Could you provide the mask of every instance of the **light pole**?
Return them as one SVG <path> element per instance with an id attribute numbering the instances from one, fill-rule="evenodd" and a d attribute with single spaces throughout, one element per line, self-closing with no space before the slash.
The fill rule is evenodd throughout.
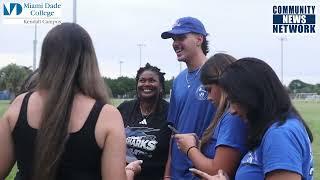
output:
<path id="1" fill-rule="evenodd" d="M 120 60 L 119 62 L 120 68 L 120 70 L 119 77 L 123 76 L 122 75 L 122 64 L 125 62 Z"/>
<path id="2" fill-rule="evenodd" d="M 142 47 L 145 47 L 146 45 L 147 44 L 140 43 L 136 45 L 139 47 L 139 63 L 140 61 L 139 65 L 139 69 L 141 66 L 141 62 L 142 64 L 141 60 L 142 56 Z"/>
<path id="3" fill-rule="evenodd" d="M 77 5 L 76 0 L 73 0 L 73 23 L 76 23 L 77 21 Z"/>
<path id="4" fill-rule="evenodd" d="M 281 82 L 283 85 L 283 48 L 284 50 L 283 42 L 287 40 L 285 37 L 281 37 L 280 39 L 281 43 Z"/>
<path id="5" fill-rule="evenodd" d="M 37 41 L 37 24 L 35 24 L 35 30 L 34 28 L 35 31 L 33 43 L 33 65 L 32 68 L 34 72 L 36 68 L 36 55 Z"/>

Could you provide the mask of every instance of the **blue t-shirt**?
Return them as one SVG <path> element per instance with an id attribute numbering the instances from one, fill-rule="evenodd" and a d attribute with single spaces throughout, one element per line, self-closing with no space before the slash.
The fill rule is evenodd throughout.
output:
<path id="1" fill-rule="evenodd" d="M 215 110 L 214 106 L 207 99 L 208 95 L 200 81 L 198 71 L 196 71 L 189 73 L 186 69 L 178 75 L 174 81 L 172 90 L 171 95 L 168 116 L 168 121 L 172 123 L 177 130 L 181 133 L 196 133 L 200 138 L 204 131 L 208 126 L 213 117 Z M 171 145 L 171 179 L 186 179 L 186 180 L 195 178 L 192 174 L 188 169 L 192 166 L 192 162 L 188 159 L 186 155 L 178 149 L 174 138 Z"/>
<path id="2" fill-rule="evenodd" d="M 254 179 L 259 180 L 265 179 L 266 174 L 275 170 L 284 170 L 294 172 L 300 174 L 304 180 L 313 180 L 313 160 L 311 144 L 307 133 L 301 121 L 295 118 L 288 118 L 284 124 L 279 126 L 278 122 L 274 123 L 267 131 L 263 137 L 261 144 L 253 151 L 248 152 L 243 158 L 239 167 L 236 174 L 236 180 L 241 180 Z"/>
<path id="3" fill-rule="evenodd" d="M 244 155 L 247 151 L 246 145 L 247 135 L 247 128 L 244 121 L 238 116 L 234 115 L 233 115 L 228 111 L 223 114 L 218 123 L 211 138 L 205 147 L 204 146 L 203 152 L 206 157 L 213 159 L 215 155 L 216 148 L 221 145 L 222 145 L 237 149 L 241 152 L 241 155 Z"/>

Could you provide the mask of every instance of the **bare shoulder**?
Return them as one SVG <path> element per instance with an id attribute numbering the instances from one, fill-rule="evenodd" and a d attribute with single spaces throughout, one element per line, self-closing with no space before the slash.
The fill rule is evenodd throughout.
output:
<path id="1" fill-rule="evenodd" d="M 102 121 L 106 123 L 106 124 L 110 124 L 111 126 L 115 125 L 119 125 L 120 122 L 122 126 L 122 117 L 119 111 L 116 107 L 115 107 L 111 105 L 107 104 L 103 106 L 99 119 L 102 118 Z"/>
<path id="2" fill-rule="evenodd" d="M 108 112 L 115 113 L 119 113 L 119 112 L 116 107 L 113 107 L 115 106 L 108 104 L 106 104 L 104 105 L 102 110 Z"/>
<path id="3" fill-rule="evenodd" d="M 107 137 L 110 135 L 114 136 L 115 135 L 124 135 L 124 128 L 122 118 L 120 112 L 113 106 L 107 104 L 105 105 L 104 105 L 101 111 L 97 122 L 95 131 L 96 135 L 96 139 L 98 144 L 102 149 L 103 147 Z"/>
<path id="4" fill-rule="evenodd" d="M 21 94 L 14 99 L 9 107 L 9 108 L 13 108 L 18 107 L 20 108 L 22 104 L 24 98 L 27 93 L 22 93 L 24 94 Z"/>
<path id="5" fill-rule="evenodd" d="M 11 131 L 12 131 L 15 126 L 16 122 L 17 122 L 20 111 L 22 104 L 24 98 L 27 93 L 24 93 L 18 96 L 12 101 L 7 110 L 4 114 L 3 117 L 3 119 L 7 120 L 9 122 Z"/>

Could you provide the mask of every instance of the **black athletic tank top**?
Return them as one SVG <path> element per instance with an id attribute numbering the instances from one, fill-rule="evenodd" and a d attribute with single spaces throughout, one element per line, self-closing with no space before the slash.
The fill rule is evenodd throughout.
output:
<path id="1" fill-rule="evenodd" d="M 70 133 L 69 138 L 66 144 L 64 153 L 61 158 L 60 164 L 56 176 L 58 180 L 101 180 L 101 161 L 102 149 L 97 145 L 95 137 L 95 126 L 102 108 L 104 104 L 96 101 L 89 115 L 82 128 L 78 131 L 74 133 Z M 17 122 L 12 134 L 14 143 L 16 160 L 17 160 L 18 172 L 15 179 L 18 180 L 30 180 L 31 178 L 32 168 L 34 156 L 35 141 L 37 132 L 37 130 L 29 126 L 27 119 L 27 113 L 28 101 L 32 93 L 30 92 L 24 97 Z"/>

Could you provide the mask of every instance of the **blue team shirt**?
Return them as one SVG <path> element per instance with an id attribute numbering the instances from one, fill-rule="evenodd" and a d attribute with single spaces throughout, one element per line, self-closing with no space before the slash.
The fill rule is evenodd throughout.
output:
<path id="1" fill-rule="evenodd" d="M 208 144 L 204 147 L 203 152 L 204 153 L 206 157 L 213 159 L 215 155 L 215 152 L 217 147 L 222 145 L 237 149 L 241 152 L 241 155 L 244 155 L 247 151 L 246 145 L 247 135 L 247 128 L 244 122 L 239 116 L 233 115 L 228 111 L 221 116 L 220 120 L 215 128 L 213 135 Z"/>
<path id="2" fill-rule="evenodd" d="M 187 75 L 188 71 L 186 69 L 178 75 L 174 81 L 172 90 L 171 95 L 168 116 L 168 121 L 172 123 L 177 130 L 181 133 L 196 133 L 200 138 L 204 131 L 208 126 L 213 117 L 215 110 L 214 106 L 207 99 L 208 95 L 200 81 L 198 71 L 191 72 Z M 195 178 L 188 169 L 192 166 L 192 162 L 188 159 L 186 155 L 178 149 L 174 138 L 171 145 L 171 179 L 176 180 L 182 179 L 186 179 L 186 180 Z M 188 84 L 186 78 L 188 78 L 190 85 L 188 89 Z"/>
<path id="3" fill-rule="evenodd" d="M 311 144 L 306 131 L 301 121 L 291 116 L 284 124 L 279 126 L 278 122 L 274 123 L 267 131 L 264 136 L 260 145 L 253 151 L 248 152 L 243 158 L 239 167 L 236 174 L 236 180 L 243 180 L 254 179 L 259 180 L 265 179 L 265 175 L 269 172 L 276 170 L 285 170 L 294 172 L 300 174 L 304 180 L 313 180 L 313 160 Z"/>

